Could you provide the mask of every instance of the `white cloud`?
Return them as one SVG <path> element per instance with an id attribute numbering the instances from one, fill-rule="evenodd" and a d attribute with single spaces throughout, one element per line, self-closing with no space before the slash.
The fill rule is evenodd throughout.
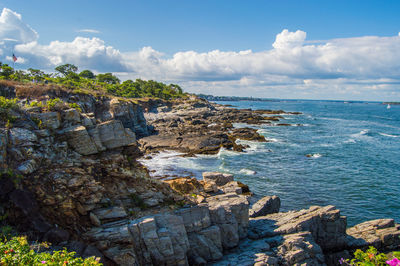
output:
<path id="1" fill-rule="evenodd" d="M 101 33 L 100 31 L 93 29 L 79 29 L 81 30 L 77 30 L 77 32 L 86 33 L 90 33 L 97 34 Z"/>
<path id="2" fill-rule="evenodd" d="M 250 95 L 262 97 L 307 98 L 333 98 L 342 97 L 355 98 L 370 97 L 374 99 L 393 99 L 394 95 L 400 101 L 400 93 L 398 89 L 400 82 L 400 33 L 390 37 L 367 36 L 363 37 L 336 39 L 321 41 L 306 40 L 306 32 L 299 30 L 292 32 L 285 29 L 277 35 L 271 49 L 255 52 L 251 50 L 239 51 L 227 51 L 215 50 L 203 53 L 192 51 L 182 51 L 169 56 L 150 47 L 144 47 L 137 51 L 123 53 L 98 38 L 77 37 L 69 42 L 53 41 L 48 44 L 40 44 L 36 32 L 23 22 L 20 15 L 8 9 L 3 9 L 0 19 L 0 57 L 4 58 L 8 55 L 5 50 L 10 43 L 16 44 L 15 49 L 17 56 L 24 58 L 23 66 L 52 70 L 57 65 L 65 63 L 75 64 L 81 69 L 89 69 L 102 72 L 118 72 L 122 79 L 133 78 L 155 79 L 167 82 L 176 82 L 182 84 L 188 91 L 213 93 L 219 95 Z M 81 32 L 95 32 L 95 30 L 86 29 Z"/>

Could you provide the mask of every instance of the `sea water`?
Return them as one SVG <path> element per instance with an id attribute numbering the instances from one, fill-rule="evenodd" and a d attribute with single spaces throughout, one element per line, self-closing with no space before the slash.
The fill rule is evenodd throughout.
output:
<path id="1" fill-rule="evenodd" d="M 152 160 L 142 160 L 153 172 L 153 176 L 194 176 L 200 178 L 203 171 L 219 171 L 233 174 L 235 179 L 247 184 L 257 196 L 277 195 L 282 199 L 281 211 L 301 209 L 314 205 L 334 205 L 341 210 L 341 214 L 348 217 L 348 225 L 353 225 L 366 220 L 381 218 L 393 218 L 400 223 L 400 106 L 393 104 L 389 110 L 382 103 L 366 102 L 314 101 L 296 100 L 277 100 L 275 101 L 253 101 L 217 102 L 223 104 L 229 104 L 237 108 L 268 109 L 303 112 L 301 115 L 283 115 L 284 119 L 277 123 L 289 123 L 293 126 L 235 124 L 236 127 L 253 127 L 269 141 L 265 143 L 246 141 L 237 141 L 249 146 L 244 153 L 222 150 L 216 155 L 202 155 L 194 157 L 181 157 L 175 152 L 163 152 L 154 156 Z"/>

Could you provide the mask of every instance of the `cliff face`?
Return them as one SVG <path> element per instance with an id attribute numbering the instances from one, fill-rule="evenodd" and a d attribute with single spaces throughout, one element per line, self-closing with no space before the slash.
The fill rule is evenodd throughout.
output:
<path id="1" fill-rule="evenodd" d="M 160 212 L 181 197 L 172 191 L 167 184 L 151 180 L 146 169 L 135 160 L 140 154 L 136 141 L 137 137 L 149 135 L 151 131 L 144 118 L 141 106 L 137 104 L 112 98 L 61 92 L 48 92 L 37 99 L 30 97 L 30 102 L 42 100 L 44 106 L 22 107 L 6 110 L 7 115 L 12 121 L 4 119 L 0 123 L 0 167 L 2 171 L 0 182 L 0 215 L 6 215 L 9 222 L 38 239 L 50 239 L 57 243 L 70 239 L 82 240 L 82 234 L 94 226 L 129 217 L 139 217 L 148 213 Z M 46 102 L 57 96 L 60 100 L 55 101 L 50 112 Z"/>

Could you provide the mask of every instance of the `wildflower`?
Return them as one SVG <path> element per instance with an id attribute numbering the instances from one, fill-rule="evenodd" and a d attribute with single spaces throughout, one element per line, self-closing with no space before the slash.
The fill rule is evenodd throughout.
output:
<path id="1" fill-rule="evenodd" d="M 344 258 L 341 258 L 339 261 L 340 266 L 341 265 L 345 263 L 346 262 Z"/>
<path id="2" fill-rule="evenodd" d="M 374 254 L 370 253 L 368 253 L 369 260 L 370 258 L 371 260 L 374 256 Z"/>
<path id="3" fill-rule="evenodd" d="M 396 258 L 394 258 L 394 259 L 386 261 L 387 264 L 391 266 L 400 266 L 400 260 Z"/>
<path id="4" fill-rule="evenodd" d="M 42 264 L 46 264 L 46 261 L 41 261 Z"/>

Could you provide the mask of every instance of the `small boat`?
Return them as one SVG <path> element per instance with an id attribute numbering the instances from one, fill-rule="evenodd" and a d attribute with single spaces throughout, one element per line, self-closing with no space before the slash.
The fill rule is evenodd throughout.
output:
<path id="1" fill-rule="evenodd" d="M 387 109 L 390 109 L 391 107 L 389 103 L 387 106 Z"/>

